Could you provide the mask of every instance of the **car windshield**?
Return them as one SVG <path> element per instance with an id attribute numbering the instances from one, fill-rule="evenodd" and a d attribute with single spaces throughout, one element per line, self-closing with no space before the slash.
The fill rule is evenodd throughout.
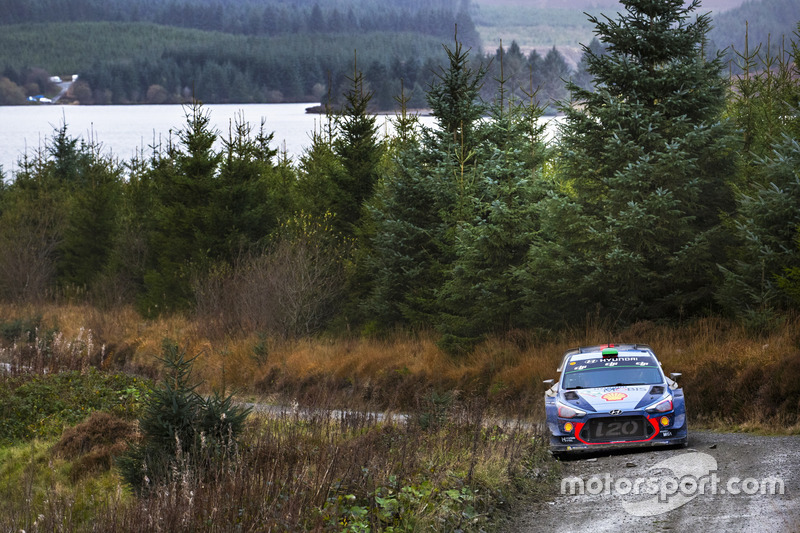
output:
<path id="1" fill-rule="evenodd" d="M 655 360 L 651 357 L 627 357 L 616 359 L 593 359 L 581 361 L 570 362 L 564 373 L 562 385 L 564 389 L 582 389 L 630 385 L 645 385 L 662 383 L 662 376 Z"/>

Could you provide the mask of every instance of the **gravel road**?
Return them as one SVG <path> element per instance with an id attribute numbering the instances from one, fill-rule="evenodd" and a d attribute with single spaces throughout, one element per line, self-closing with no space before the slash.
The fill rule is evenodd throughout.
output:
<path id="1" fill-rule="evenodd" d="M 544 532 L 589 532 L 593 533 L 656 532 L 748 532 L 767 533 L 800 532 L 800 436 L 763 436 L 695 431 L 690 431 L 689 448 L 632 451 L 584 456 L 578 459 L 562 461 L 562 485 L 555 500 L 536 504 L 506 530 L 523 533 Z"/>

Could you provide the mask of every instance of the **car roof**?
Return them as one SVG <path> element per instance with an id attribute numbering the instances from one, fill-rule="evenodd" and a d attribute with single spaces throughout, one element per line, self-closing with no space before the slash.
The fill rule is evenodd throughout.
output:
<path id="1" fill-rule="evenodd" d="M 562 361 L 557 371 L 562 372 L 565 366 L 568 361 L 579 361 L 598 358 L 602 357 L 602 351 L 608 348 L 617 349 L 619 357 L 642 355 L 648 355 L 653 357 L 660 366 L 659 362 L 650 346 L 646 344 L 624 344 L 611 343 L 599 345 L 585 346 L 568 350 L 564 354 Z"/>

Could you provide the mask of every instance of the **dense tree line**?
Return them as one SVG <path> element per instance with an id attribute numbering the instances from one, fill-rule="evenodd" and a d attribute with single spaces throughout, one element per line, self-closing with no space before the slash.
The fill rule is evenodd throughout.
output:
<path id="1" fill-rule="evenodd" d="M 554 48 L 543 57 L 535 52 L 524 58 L 515 42 L 483 58 L 479 39 L 469 15 L 469 3 L 408 1 L 395 4 L 358 2 L 358 17 L 348 2 L 318 3 L 196 3 L 189 5 L 170 1 L 156 2 L 149 10 L 135 2 L 48 2 L 18 3 L 6 0 L 5 22 L 38 22 L 31 24 L 7 26 L 0 38 L 3 67 L 0 83 L 0 104 L 22 104 L 28 95 L 58 93 L 48 81 L 49 74 L 80 73 L 81 79 L 65 98 L 85 104 L 170 103 L 188 102 L 193 97 L 208 103 L 314 101 L 334 107 L 341 105 L 353 51 L 357 50 L 364 77 L 374 95 L 370 104 L 373 109 L 396 109 L 395 99 L 403 82 L 411 107 L 426 107 L 425 92 L 441 63 L 441 43 L 457 37 L 472 53 L 472 62 L 493 59 L 481 94 L 488 99 L 497 89 L 497 67 L 502 49 L 510 91 L 518 96 L 539 88 L 539 99 L 549 105 L 566 95 L 564 80 L 581 74 L 571 72 L 563 56 Z M 268 20 L 276 27 L 272 30 L 246 31 L 223 21 L 235 18 L 248 22 Z M 219 25 L 212 27 L 195 20 L 195 10 Z M 265 16 L 251 14 L 252 9 L 264 10 Z"/>
<path id="2" fill-rule="evenodd" d="M 503 49 L 508 86 L 518 97 L 537 88 L 540 102 L 554 112 L 556 102 L 569 94 L 563 80 L 571 80 L 586 89 L 590 84 L 583 61 L 573 72 L 557 49 L 524 56 L 514 42 L 485 55 L 471 16 L 469 2 L 453 0 L 387 2 L 342 0 L 320 3 L 314 0 L 229 2 L 221 0 L 190 2 L 171 0 L 120 2 L 45 0 L 0 0 L 0 105 L 23 104 L 30 95 L 56 95 L 57 89 L 47 82 L 48 74 L 81 74 L 82 79 L 67 97 L 80 103 L 107 104 L 189 102 L 193 96 L 207 103 L 313 101 L 339 106 L 353 50 L 360 51 L 365 80 L 376 94 L 370 105 L 375 109 L 391 109 L 402 80 L 412 97 L 411 107 L 425 106 L 424 92 L 441 62 L 440 43 L 450 41 L 457 26 L 459 40 L 473 52 L 472 61 L 495 57 L 481 92 L 486 100 L 496 91 L 500 50 Z M 707 34 L 706 53 L 712 58 L 718 48 L 727 48 L 726 61 L 744 49 L 745 22 L 749 22 L 751 48 L 770 39 L 766 28 L 773 28 L 772 48 L 780 48 L 782 36 L 790 34 L 799 9 L 793 0 L 762 0 L 719 15 Z M 589 47 L 596 52 L 601 44 L 595 39 Z"/>
<path id="3" fill-rule="evenodd" d="M 58 93 L 49 81 L 50 73 L 80 73 L 80 79 L 66 97 L 84 104 L 172 103 L 189 102 L 193 96 L 206 103 L 316 101 L 336 107 L 342 104 L 355 49 L 366 82 L 374 94 L 370 104 L 373 109 L 396 109 L 395 97 L 400 91 L 402 81 L 413 108 L 426 108 L 425 93 L 442 62 L 441 40 L 408 33 L 385 33 L 326 35 L 292 35 L 270 38 L 252 38 L 191 30 L 176 30 L 153 25 L 108 23 L 77 23 L 68 25 L 17 27 L 0 37 L 0 44 L 7 54 L 5 67 L 0 73 L 0 104 L 21 104 L 27 95 Z M 534 51 L 525 56 L 515 42 L 484 56 L 472 48 L 471 62 L 487 62 L 489 71 L 480 93 L 488 100 L 497 90 L 501 53 L 508 90 L 519 97 L 538 89 L 540 102 L 547 106 L 567 95 L 564 79 L 586 79 L 583 65 L 574 73 L 554 47 L 543 57 Z M 596 39 L 589 48 L 600 50 Z"/>
<path id="4" fill-rule="evenodd" d="M 0 0 L 0 25 L 53 22 L 148 22 L 162 25 L 236 34 L 263 36 L 305 33 L 413 32 L 436 37 L 440 40 L 451 38 L 454 22 L 461 28 L 462 39 L 471 46 L 479 45 L 480 41 L 469 14 L 469 2 L 462 0 L 437 0 L 422 2 L 418 0 L 400 0 L 392 2 L 341 0 L 337 1 L 297 0 L 290 2 L 275 0 L 195 0 L 190 2 L 183 0 L 111 0 Z"/>
<path id="5" fill-rule="evenodd" d="M 207 103 L 250 102 L 320 101 L 324 104 L 340 105 L 355 51 L 366 82 L 374 94 L 370 106 L 375 109 L 396 108 L 394 97 L 400 92 L 401 80 L 410 98 L 409 107 L 426 108 L 425 92 L 442 62 L 441 40 L 412 33 L 324 34 L 303 34 L 255 38 L 190 30 L 180 30 L 146 24 L 98 23 L 75 23 L 39 26 L 16 26 L 0 37 L 0 49 L 5 51 L 5 66 L 0 73 L 0 104 L 23 104 L 25 96 L 58 92 L 48 81 L 50 72 L 63 74 L 80 73 L 80 80 L 66 97 L 84 104 L 175 103 L 191 101 L 192 96 Z M 538 88 L 541 102 L 550 103 L 567 95 L 563 80 L 583 75 L 571 71 L 562 55 L 554 47 L 543 57 L 534 51 L 524 57 L 516 43 L 503 47 L 503 63 L 510 90 L 519 97 Z M 491 63 L 482 94 L 487 100 L 497 89 L 501 48 L 483 57 L 478 49 L 472 49 L 471 61 Z"/>
<path id="6" fill-rule="evenodd" d="M 179 30 L 152 25 L 108 23 L 76 23 L 68 25 L 57 25 L 16 27 L 0 37 L 6 65 L 0 73 L 6 80 L 7 88 L 0 87 L 0 101 L 6 104 L 23 103 L 25 95 L 46 94 L 49 73 L 80 74 L 80 79 L 68 96 L 83 103 L 105 104 L 189 102 L 193 96 L 207 103 L 250 102 L 321 101 L 331 95 L 340 95 L 352 66 L 354 50 L 358 52 L 359 62 L 376 92 L 375 104 L 390 107 L 403 79 L 410 92 L 416 87 L 416 102 L 424 106 L 424 89 L 440 61 L 441 40 L 410 33 L 394 33 L 290 35 L 270 38 L 254 38 L 193 30 Z M 32 68 L 27 65 L 38 65 L 45 68 Z"/>
<path id="7" fill-rule="evenodd" d="M 760 332 L 800 305 L 800 87 L 798 43 L 775 57 L 741 55 L 742 72 L 729 87 L 722 57 L 707 60 L 702 49 L 711 19 L 694 16 L 699 2 L 623 0 L 627 12 L 615 19 L 595 20 L 600 46 L 587 47 L 585 61 L 592 91 L 572 82 L 561 105 L 567 117 L 556 141 L 547 143 L 536 120 L 544 110 L 532 92 L 519 93 L 510 62 L 523 58 L 511 49 L 497 56 L 495 72 L 458 40 L 445 48 L 446 56 L 425 96 L 437 125 L 423 127 L 408 110 L 409 96 L 401 89 L 395 135 L 381 138 L 368 105 L 375 96 L 357 62 L 343 80 L 343 113 L 332 114 L 297 164 L 277 156 L 265 125 L 237 124 L 216 151 L 206 110 L 197 102 L 187 107 L 186 125 L 177 137 L 144 158 L 120 164 L 71 138 L 64 124 L 41 152 L 24 159 L 19 173 L 0 192 L 0 297 L 14 301 L 80 297 L 104 306 L 134 302 L 144 315 L 192 311 L 224 333 L 240 330 L 301 336 L 325 328 L 379 333 L 397 327 L 435 328 L 446 350 L 462 354 L 487 332 L 564 327 L 598 315 L 623 324 L 638 320 L 678 320 L 715 313 L 735 315 Z M 489 99 L 482 93 L 487 75 L 496 77 L 496 89 Z"/>
<path id="8" fill-rule="evenodd" d="M 424 86 L 436 65 L 441 43 L 451 39 L 457 27 L 460 40 L 480 50 L 480 39 L 469 14 L 469 2 L 452 0 L 383 2 L 369 1 L 306 2 L 260 1 L 229 2 L 220 0 L 193 2 L 172 0 L 121 2 L 45 0 L 28 1 L 0 0 L 0 23 L 4 31 L 0 38 L 0 104 L 24 104 L 25 96 L 57 92 L 52 86 L 32 80 L 31 71 L 42 70 L 55 74 L 80 74 L 82 79 L 67 97 L 87 104 L 165 103 L 186 102 L 194 97 L 210 103 L 246 102 L 320 101 L 339 96 L 355 49 L 360 51 L 366 75 L 377 93 L 372 106 L 390 108 L 402 77 L 410 91 L 417 84 L 417 104 L 424 104 Z"/>

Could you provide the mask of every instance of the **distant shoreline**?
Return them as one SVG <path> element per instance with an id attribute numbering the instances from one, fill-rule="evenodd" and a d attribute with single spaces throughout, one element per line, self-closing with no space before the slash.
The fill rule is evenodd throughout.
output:
<path id="1" fill-rule="evenodd" d="M 305 109 L 306 114 L 318 114 L 322 115 L 327 114 L 328 110 L 325 105 L 320 104 L 320 105 L 311 106 Z M 415 108 L 406 110 L 409 115 L 431 116 L 432 112 L 431 108 Z M 370 110 L 369 113 L 376 115 L 395 115 L 399 113 L 400 109 L 394 109 L 392 110 Z"/>

